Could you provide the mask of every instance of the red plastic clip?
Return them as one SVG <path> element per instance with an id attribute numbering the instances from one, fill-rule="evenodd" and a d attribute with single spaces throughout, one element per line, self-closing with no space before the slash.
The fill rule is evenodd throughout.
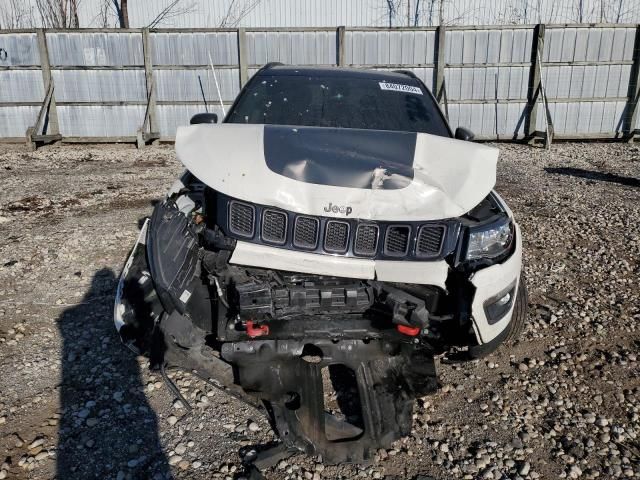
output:
<path id="1" fill-rule="evenodd" d="M 269 325 L 258 325 L 256 326 L 252 320 L 246 320 L 246 332 L 250 338 L 254 338 L 267 335 L 269 334 Z"/>
<path id="2" fill-rule="evenodd" d="M 413 327 L 402 325 L 397 325 L 397 330 L 401 333 L 408 336 L 417 336 L 420 332 L 420 328 L 418 327 Z"/>

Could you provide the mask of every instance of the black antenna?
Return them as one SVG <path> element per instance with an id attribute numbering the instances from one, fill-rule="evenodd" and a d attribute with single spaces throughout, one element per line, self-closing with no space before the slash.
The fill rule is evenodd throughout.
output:
<path id="1" fill-rule="evenodd" d="M 205 108 L 205 110 L 208 114 L 208 107 L 204 91 L 200 75 L 198 75 L 198 79 L 203 100 Z"/>

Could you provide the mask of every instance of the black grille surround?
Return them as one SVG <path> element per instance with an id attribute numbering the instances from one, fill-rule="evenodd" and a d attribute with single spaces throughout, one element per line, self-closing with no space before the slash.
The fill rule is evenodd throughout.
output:
<path id="1" fill-rule="evenodd" d="M 409 221 L 400 223 L 389 221 L 377 221 L 298 214 L 293 212 L 234 199 L 217 192 L 217 223 L 224 231 L 226 235 L 239 240 L 290 250 L 367 259 L 402 261 L 432 261 L 442 259 L 455 252 L 461 225 L 458 219 L 451 219 L 432 221 Z M 248 220 L 254 223 L 248 226 Z"/>

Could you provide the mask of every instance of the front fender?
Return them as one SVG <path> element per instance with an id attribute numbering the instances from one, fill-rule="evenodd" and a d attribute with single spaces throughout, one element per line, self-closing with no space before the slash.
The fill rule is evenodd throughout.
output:
<path id="1" fill-rule="evenodd" d="M 146 253 L 146 248 L 149 222 L 148 218 L 144 224 L 121 273 L 117 287 L 114 305 L 114 323 L 123 343 L 137 353 L 144 353 L 148 350 L 150 337 L 153 328 L 163 311 L 153 284 L 149 270 Z"/>

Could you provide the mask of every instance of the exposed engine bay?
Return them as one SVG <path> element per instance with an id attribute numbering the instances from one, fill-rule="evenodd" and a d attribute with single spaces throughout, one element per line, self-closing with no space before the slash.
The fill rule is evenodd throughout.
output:
<path id="1" fill-rule="evenodd" d="M 148 276 L 154 280 L 155 289 L 165 313 L 185 315 L 199 328 L 215 336 L 218 341 L 239 341 L 273 334 L 280 338 L 305 338 L 317 332 L 329 337 L 369 339 L 382 338 L 384 330 L 394 330 L 406 336 L 425 338 L 433 353 L 440 353 L 454 346 L 467 346 L 476 342 L 470 318 L 471 301 L 473 286 L 465 274 L 466 265 L 459 265 L 459 271 L 453 271 L 446 280 L 450 285 L 444 289 L 437 286 L 291 272 L 233 264 L 231 259 L 237 240 L 227 235 L 217 215 L 219 201 L 228 201 L 224 196 L 211 191 L 191 177 L 191 184 L 157 206 L 148 224 L 147 243 Z M 341 319 L 334 332 L 331 327 L 311 327 L 334 317 Z M 489 197 L 477 209 L 490 212 L 497 208 Z M 455 265 L 457 252 L 455 248 L 445 256 Z M 350 328 L 351 322 L 363 322 L 356 328 Z M 364 328 L 365 323 L 376 327 Z"/>

